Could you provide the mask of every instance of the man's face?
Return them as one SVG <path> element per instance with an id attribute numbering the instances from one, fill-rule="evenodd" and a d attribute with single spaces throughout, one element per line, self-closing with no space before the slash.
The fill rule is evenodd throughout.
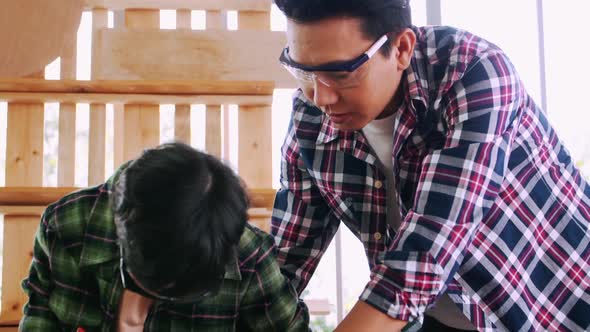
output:
<path id="1" fill-rule="evenodd" d="M 381 115 L 386 107 L 391 101 L 399 86 L 403 71 L 408 66 L 399 62 L 399 52 L 395 41 L 386 41 L 393 45 L 391 56 L 385 57 L 380 51 L 367 62 L 356 70 L 365 72 L 357 86 L 340 88 L 332 86 L 328 86 L 317 80 L 310 84 L 299 84 L 305 96 L 328 115 L 337 128 L 345 130 L 359 130 Z M 360 19 L 337 17 L 310 23 L 298 23 L 288 20 L 287 31 L 287 36 L 290 58 L 297 63 L 310 66 L 316 66 L 336 62 L 349 61 L 359 56 L 369 49 L 376 40 L 366 39 L 361 30 Z"/>

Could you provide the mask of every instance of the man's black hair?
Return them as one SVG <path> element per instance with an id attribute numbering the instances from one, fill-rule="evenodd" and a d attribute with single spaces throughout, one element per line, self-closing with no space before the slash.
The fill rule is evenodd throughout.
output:
<path id="1" fill-rule="evenodd" d="M 405 28 L 411 27 L 411 12 L 409 4 L 409 0 L 273 0 L 278 8 L 285 14 L 288 19 L 298 23 L 307 23 L 316 22 L 326 18 L 343 17 L 358 18 L 361 22 L 361 28 L 366 37 L 375 41 L 386 33 L 391 41 Z M 384 45 L 381 49 L 382 55 L 389 56 L 391 49 L 391 42 Z"/>
<path id="2" fill-rule="evenodd" d="M 181 295 L 196 284 L 208 285 L 223 277 L 226 265 L 232 258 L 247 221 L 248 197 L 238 177 L 232 170 L 217 159 L 182 143 L 169 143 L 146 151 L 123 171 L 114 189 L 113 199 L 115 220 L 118 235 L 127 267 L 144 285 L 152 290 L 162 289 L 166 285 L 174 283 L 173 295 Z"/>

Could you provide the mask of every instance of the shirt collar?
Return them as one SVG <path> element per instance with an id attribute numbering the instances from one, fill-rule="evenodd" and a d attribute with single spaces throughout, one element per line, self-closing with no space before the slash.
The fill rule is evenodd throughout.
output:
<path id="1" fill-rule="evenodd" d="M 225 271 L 224 279 L 235 280 L 241 280 L 242 278 L 239 265 L 239 259 L 237 249 L 234 251 L 230 260 L 227 264 L 225 268 L 226 273 Z"/>
<path id="2" fill-rule="evenodd" d="M 89 215 L 83 237 L 82 250 L 80 256 L 79 266 L 82 267 L 94 265 L 120 259 L 118 241 L 111 203 L 110 199 L 112 195 L 113 189 L 124 169 L 126 169 L 131 162 L 127 162 L 117 169 L 117 170 L 105 183 L 98 188 L 99 194 L 93 205 L 92 209 Z M 97 237 L 97 233 L 102 234 Z"/>
<path id="3" fill-rule="evenodd" d="M 410 65 L 405 72 L 405 76 L 406 90 L 405 99 L 408 104 L 410 109 L 414 111 L 413 102 L 421 102 L 424 106 L 428 105 L 428 97 L 427 92 L 429 88 L 428 76 L 426 73 L 426 67 L 424 64 L 427 59 L 425 59 L 425 55 L 422 49 L 422 45 L 421 41 L 423 37 L 423 32 L 415 26 L 412 29 L 416 35 L 416 43 L 413 56 Z"/>

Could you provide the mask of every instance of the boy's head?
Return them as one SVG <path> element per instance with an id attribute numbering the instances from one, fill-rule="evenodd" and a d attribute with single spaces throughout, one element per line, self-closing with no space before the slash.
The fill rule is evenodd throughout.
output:
<path id="1" fill-rule="evenodd" d="M 147 150 L 123 171 L 114 187 L 113 202 L 116 227 L 121 249 L 122 277 L 127 287 L 146 296 L 162 300 L 194 301 L 218 287 L 225 273 L 225 265 L 235 256 L 235 249 L 247 221 L 247 195 L 238 178 L 231 169 L 213 157 L 180 143 L 171 143 Z"/>

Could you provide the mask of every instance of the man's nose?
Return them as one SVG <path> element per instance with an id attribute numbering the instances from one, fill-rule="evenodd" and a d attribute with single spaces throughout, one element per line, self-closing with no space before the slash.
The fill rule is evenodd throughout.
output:
<path id="1" fill-rule="evenodd" d="M 338 95 L 334 88 L 329 86 L 316 77 L 314 80 L 313 97 L 313 101 L 315 105 L 321 108 L 327 106 L 335 104 L 338 100 Z"/>

